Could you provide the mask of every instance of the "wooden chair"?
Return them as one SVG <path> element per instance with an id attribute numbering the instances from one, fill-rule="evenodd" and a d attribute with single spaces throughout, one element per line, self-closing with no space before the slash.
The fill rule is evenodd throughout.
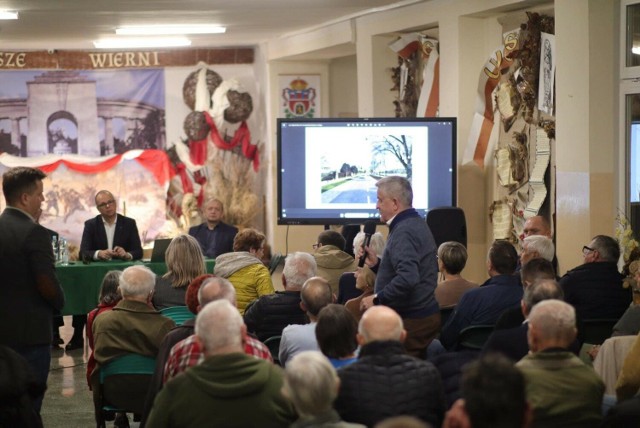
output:
<path id="1" fill-rule="evenodd" d="M 195 314 L 190 311 L 187 306 L 173 306 L 175 307 L 164 308 L 160 310 L 161 314 L 173 320 L 178 326 L 183 324 L 186 321 L 195 318 Z"/>
<path id="2" fill-rule="evenodd" d="M 144 410 L 144 403 L 151 379 L 155 369 L 155 358 L 134 354 L 127 354 L 116 358 L 97 368 L 97 374 L 93 372 L 97 382 L 93 382 L 93 393 L 95 420 L 97 428 L 106 428 L 105 412 L 120 412 L 142 414 Z"/>
<path id="3" fill-rule="evenodd" d="M 462 349 L 481 350 L 491 334 L 494 330 L 494 325 L 476 325 L 464 328 L 459 334 L 457 344 L 457 349 Z"/>

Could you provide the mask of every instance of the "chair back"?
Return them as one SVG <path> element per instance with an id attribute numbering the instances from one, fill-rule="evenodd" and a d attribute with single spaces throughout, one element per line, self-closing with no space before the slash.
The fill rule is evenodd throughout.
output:
<path id="1" fill-rule="evenodd" d="M 458 339 L 458 349 L 470 349 L 481 350 L 491 334 L 494 330 L 494 325 L 476 325 L 464 328 L 459 334 Z"/>
<path id="2" fill-rule="evenodd" d="M 160 312 L 163 315 L 173 320 L 178 326 L 183 324 L 186 321 L 195 318 L 195 314 L 192 313 L 187 306 L 175 306 L 161 309 Z"/>
<path id="3" fill-rule="evenodd" d="M 142 414 L 144 410 L 144 403 L 155 368 L 156 360 L 151 357 L 135 354 L 126 354 L 97 367 L 99 383 L 94 385 L 93 392 L 94 410 L 97 428 L 105 428 L 106 424 L 105 417 L 105 412 L 129 412 Z"/>
<path id="4" fill-rule="evenodd" d="M 282 263 L 285 257 L 285 256 L 278 252 L 272 255 L 269 265 L 269 268 L 270 274 L 273 274 L 281 263 Z"/>
<path id="5" fill-rule="evenodd" d="M 445 307 L 440 308 L 441 322 L 441 326 L 445 325 L 448 319 L 455 309 L 455 305 L 451 306 Z"/>
<path id="6" fill-rule="evenodd" d="M 600 345 L 612 335 L 613 328 L 618 321 L 617 319 L 584 319 L 582 323 L 581 335 L 584 343 L 596 345 Z"/>
<path id="7" fill-rule="evenodd" d="M 279 349 L 281 338 L 280 334 L 277 336 L 273 336 L 266 339 L 263 343 L 269 350 L 273 359 L 274 363 L 280 365 L 279 356 Z"/>

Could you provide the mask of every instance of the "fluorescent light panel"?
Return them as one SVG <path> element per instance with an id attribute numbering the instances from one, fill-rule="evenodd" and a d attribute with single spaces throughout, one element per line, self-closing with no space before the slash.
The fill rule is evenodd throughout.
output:
<path id="1" fill-rule="evenodd" d="M 193 34 L 217 34 L 226 32 L 226 28 L 217 25 L 205 24 L 194 24 L 190 25 L 161 25 L 127 26 L 116 28 L 116 34 L 121 35 L 170 35 Z"/>
<path id="2" fill-rule="evenodd" d="M 18 19 L 18 12 L 16 11 L 0 10 L 0 20 L 14 20 Z"/>
<path id="3" fill-rule="evenodd" d="M 126 38 L 108 38 L 97 40 L 93 42 L 95 48 L 102 49 L 114 49 L 137 48 L 173 47 L 182 47 L 191 45 L 191 40 L 185 37 L 171 37 L 149 38 L 143 38 L 139 37 L 135 38 Z"/>

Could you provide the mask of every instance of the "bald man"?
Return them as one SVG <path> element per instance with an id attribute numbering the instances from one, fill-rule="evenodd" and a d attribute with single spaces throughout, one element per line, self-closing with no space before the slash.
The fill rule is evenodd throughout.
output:
<path id="1" fill-rule="evenodd" d="M 431 363 L 407 355 L 403 345 L 406 335 L 401 317 L 391 308 L 384 306 L 374 306 L 366 311 L 360 321 L 357 337 L 361 350 L 357 361 L 339 371 L 341 385 L 335 407 L 343 420 L 372 426 L 382 420 L 393 416 L 404 415 L 414 416 L 434 426 L 441 426 L 445 409 L 444 396 L 439 373 Z"/>
<path id="2" fill-rule="evenodd" d="M 540 235 L 545 236 L 551 239 L 552 237 L 550 225 L 546 218 L 542 216 L 534 216 L 529 218 L 525 221 L 523 233 L 525 237 L 536 235 Z"/>

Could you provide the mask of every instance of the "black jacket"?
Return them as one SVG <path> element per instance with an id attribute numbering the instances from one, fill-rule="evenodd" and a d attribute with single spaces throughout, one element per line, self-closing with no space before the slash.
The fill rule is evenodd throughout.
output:
<path id="1" fill-rule="evenodd" d="M 246 309 L 244 315 L 244 321 L 249 332 L 256 334 L 259 340 L 263 341 L 270 337 L 282 335 L 282 331 L 287 325 L 294 324 L 306 324 L 309 322 L 307 317 L 300 307 L 300 291 L 279 291 L 275 293 L 262 296 L 250 304 Z"/>
<path id="2" fill-rule="evenodd" d="M 377 341 L 364 345 L 361 349 L 358 361 L 340 369 L 338 373 L 341 381 L 339 393 L 334 405 L 343 420 L 372 426 L 382 420 L 392 416 L 407 415 L 414 416 L 437 427 L 441 425 L 445 410 L 445 402 L 439 373 L 431 363 L 407 355 L 401 343 L 396 341 Z"/>
<path id="3" fill-rule="evenodd" d="M 133 260 L 137 260 L 142 258 L 143 254 L 140 238 L 135 220 L 118 214 L 116 222 L 116 228 L 113 240 L 113 247 L 119 246 L 123 248 L 132 255 Z M 102 250 L 107 249 L 107 237 L 102 216 L 100 215 L 86 221 L 83 232 L 80 249 L 80 254 L 83 259 L 92 259 L 94 254 L 98 250 Z"/>

